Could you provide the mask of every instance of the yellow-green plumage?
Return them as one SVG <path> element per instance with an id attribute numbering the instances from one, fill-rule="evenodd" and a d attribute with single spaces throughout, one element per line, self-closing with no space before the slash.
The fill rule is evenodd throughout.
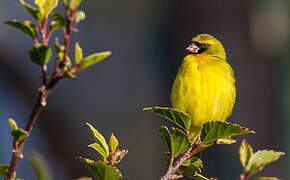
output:
<path id="1" fill-rule="evenodd" d="M 211 121 L 225 121 L 230 116 L 235 100 L 236 93 L 235 84 L 235 80 L 232 68 L 226 61 L 226 57 L 224 49 L 221 43 L 212 36 L 206 34 L 202 34 L 193 38 L 193 42 L 199 44 L 207 44 L 206 48 L 201 52 L 187 55 L 184 59 L 180 67 L 172 88 L 171 103 L 174 108 L 185 112 L 191 116 L 192 120 L 191 130 L 190 133 L 193 141 L 200 133 L 203 123 Z"/>

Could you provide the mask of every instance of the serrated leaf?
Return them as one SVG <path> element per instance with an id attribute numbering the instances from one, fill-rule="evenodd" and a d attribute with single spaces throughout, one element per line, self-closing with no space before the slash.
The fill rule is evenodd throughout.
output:
<path id="1" fill-rule="evenodd" d="M 28 132 L 24 130 L 19 128 L 19 129 L 12 131 L 11 133 L 14 138 L 15 141 L 20 141 L 28 137 L 29 133 Z"/>
<path id="2" fill-rule="evenodd" d="M 193 157 L 183 163 L 179 170 L 179 173 L 182 174 L 187 177 L 192 177 L 196 176 L 197 173 L 201 173 L 203 167 L 202 162 L 200 159 L 194 156 Z"/>
<path id="3" fill-rule="evenodd" d="M 106 160 L 109 155 L 109 149 L 105 139 L 91 124 L 87 123 L 87 124 L 89 127 L 94 137 L 97 144 L 103 149 L 105 153 L 104 156 Z"/>
<path id="4" fill-rule="evenodd" d="M 52 51 L 51 53 L 51 49 L 47 46 L 41 44 L 37 44 L 33 46 L 29 51 L 29 55 L 31 60 L 35 63 L 41 66 L 42 66 L 48 63 L 51 57 Z"/>
<path id="5" fill-rule="evenodd" d="M 171 132 L 170 130 L 171 136 L 171 142 L 172 156 L 175 157 L 179 156 L 182 153 L 188 150 L 191 146 L 191 144 L 188 138 L 185 133 L 184 133 L 180 130 L 176 128 L 172 128 Z"/>
<path id="6" fill-rule="evenodd" d="M 49 28 L 51 32 L 52 31 L 53 31 L 57 29 L 57 28 L 64 27 L 65 25 L 65 20 L 63 16 L 62 16 L 58 13 L 52 13 L 51 16 L 52 17 L 54 21 L 51 21 Z"/>
<path id="7" fill-rule="evenodd" d="M 5 177 L 9 170 L 9 165 L 7 164 L 0 164 L 0 175 L 1 177 Z"/>
<path id="8" fill-rule="evenodd" d="M 191 120 L 190 116 L 183 112 L 179 110 L 167 107 L 147 107 L 149 108 L 144 108 L 143 111 L 148 111 L 148 110 L 156 113 L 169 120 L 180 127 L 186 130 L 189 130 L 191 125 Z"/>
<path id="9" fill-rule="evenodd" d="M 201 141 L 205 144 L 214 142 L 220 139 L 231 139 L 232 136 L 242 135 L 250 133 L 254 133 L 254 131 L 242 127 L 236 124 L 234 124 L 227 122 L 215 121 L 211 121 L 213 122 L 208 122 L 204 124 L 203 125 L 202 131 L 201 134 Z"/>
<path id="10" fill-rule="evenodd" d="M 244 168 L 248 165 L 248 163 L 251 158 L 253 154 L 253 151 L 251 147 L 246 141 L 245 139 L 244 139 L 241 144 L 240 148 L 239 149 L 239 154 L 241 163 Z"/>
<path id="11" fill-rule="evenodd" d="M 38 180 L 50 180 L 54 179 L 52 177 L 51 169 L 46 160 L 42 155 L 37 152 L 33 151 L 34 152 L 29 153 L 28 160 L 29 158 L 29 161 L 32 165 L 36 174 Z"/>
<path id="12" fill-rule="evenodd" d="M 39 7 L 40 11 L 43 16 L 48 16 L 51 12 L 52 10 L 56 8 L 58 4 L 58 0 L 35 0 L 35 4 Z"/>
<path id="13" fill-rule="evenodd" d="M 113 162 L 112 161 L 113 165 L 120 163 L 121 161 L 128 152 L 128 150 L 117 150 L 116 152 L 114 161 Z"/>
<path id="14" fill-rule="evenodd" d="M 236 142 L 236 140 L 230 138 L 228 139 L 218 139 L 216 142 L 216 144 L 231 144 Z"/>
<path id="15" fill-rule="evenodd" d="M 121 173 L 117 168 L 113 166 L 108 164 L 107 162 L 99 160 L 100 161 L 95 162 L 91 160 L 84 158 L 80 158 L 81 161 L 85 163 L 90 170 L 91 172 L 97 180 L 118 180 L 122 178 L 122 174 Z"/>
<path id="16" fill-rule="evenodd" d="M 7 21 L 6 23 L 20 30 L 33 39 L 37 38 L 37 31 L 36 26 L 30 21 L 26 21 L 22 22 L 15 20 L 11 20 L 13 21 Z"/>
<path id="17" fill-rule="evenodd" d="M 69 8 L 72 9 L 74 9 L 78 7 L 82 1 L 83 0 L 70 0 Z"/>
<path id="18" fill-rule="evenodd" d="M 78 11 L 75 16 L 74 21 L 77 25 L 78 23 L 86 18 L 86 13 L 85 15 L 84 11 Z"/>
<path id="19" fill-rule="evenodd" d="M 256 152 L 255 152 L 251 157 L 246 167 L 246 172 L 253 174 L 257 172 L 262 170 L 263 169 L 265 165 L 269 164 L 277 160 L 283 155 L 286 154 L 282 152 L 278 152 L 271 150 L 261 150 Z"/>
<path id="20" fill-rule="evenodd" d="M 83 53 L 82 49 L 79 44 L 80 43 L 76 43 L 75 46 L 75 64 L 80 64 L 80 63 L 83 58 Z"/>
<path id="21" fill-rule="evenodd" d="M 89 56 L 88 56 L 81 61 L 80 66 L 81 69 L 85 69 L 97 63 L 102 60 L 111 55 L 111 52 L 109 51 L 105 51 L 107 52 L 102 52 L 93 54 Z"/>
<path id="22" fill-rule="evenodd" d="M 259 178 L 255 178 L 255 180 L 279 180 L 279 178 L 275 177 L 257 177 Z"/>
<path id="23" fill-rule="evenodd" d="M 161 138 L 163 141 L 167 146 L 170 153 L 172 152 L 171 141 L 170 133 L 167 127 L 163 126 L 161 126 L 160 129 Z"/>
<path id="24" fill-rule="evenodd" d="M 8 119 L 11 129 L 11 131 L 14 131 L 18 129 L 17 123 L 11 118 L 9 118 L 9 121 Z"/>
<path id="25" fill-rule="evenodd" d="M 88 147 L 93 148 L 95 150 L 101 155 L 102 159 L 102 160 L 106 160 L 108 156 L 108 154 L 107 153 L 101 145 L 97 143 L 93 143 L 93 144 L 88 145 Z"/>
<path id="26" fill-rule="evenodd" d="M 119 143 L 117 139 L 114 135 L 113 132 L 110 137 L 109 143 L 111 151 L 111 153 L 114 153 L 116 151 L 119 144 Z"/>
<path id="27" fill-rule="evenodd" d="M 39 20 L 39 21 L 43 19 L 43 18 L 42 14 L 41 14 L 39 9 L 37 9 L 32 6 L 28 4 L 23 0 L 20 0 L 21 3 L 24 8 L 31 16 L 37 20 Z"/>

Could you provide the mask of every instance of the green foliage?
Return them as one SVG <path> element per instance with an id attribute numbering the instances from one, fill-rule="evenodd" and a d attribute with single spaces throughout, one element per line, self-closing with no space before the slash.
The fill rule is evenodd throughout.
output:
<path id="1" fill-rule="evenodd" d="M 156 113 L 169 120 L 180 127 L 185 130 L 189 130 L 191 125 L 191 120 L 190 116 L 183 112 L 179 110 L 167 107 L 147 107 L 149 108 L 144 108 L 143 111 L 151 111 Z"/>
<path id="2" fill-rule="evenodd" d="M 33 167 L 36 174 L 38 180 L 53 180 L 51 170 L 47 162 L 39 153 L 34 151 L 30 153 L 28 158 L 30 163 L 31 163 Z"/>
<path id="3" fill-rule="evenodd" d="M 97 180 L 118 180 L 122 178 L 122 175 L 120 171 L 115 167 L 111 165 L 104 161 L 98 160 L 100 161 L 96 161 L 98 162 L 88 159 L 84 158 L 80 158 L 81 161 L 86 164 L 88 168 L 89 168 L 91 172 Z"/>
<path id="4" fill-rule="evenodd" d="M 94 180 L 90 177 L 80 177 L 82 178 L 78 178 L 77 180 Z"/>
<path id="5" fill-rule="evenodd" d="M 44 17 L 49 15 L 50 14 L 52 10 L 56 8 L 58 4 L 58 0 L 35 0 L 35 4 L 39 7 L 41 15 Z"/>
<path id="6" fill-rule="evenodd" d="M 0 164 L 0 176 L 2 177 L 6 177 L 4 176 L 8 173 L 9 167 L 9 165 L 7 164 Z"/>
<path id="7" fill-rule="evenodd" d="M 255 180 L 279 180 L 279 178 L 273 177 L 257 177 L 259 178 L 255 178 Z"/>
<path id="8" fill-rule="evenodd" d="M 180 168 L 179 173 L 187 177 L 195 177 L 197 173 L 198 174 L 202 172 L 203 164 L 202 166 L 202 161 L 198 158 L 194 156 L 192 158 L 184 162 Z"/>
<path id="9" fill-rule="evenodd" d="M 114 153 L 116 151 L 119 144 L 119 143 L 117 139 L 114 135 L 113 132 L 110 137 L 109 143 L 111 151 L 111 153 Z"/>
<path id="10" fill-rule="evenodd" d="M 82 49 L 79 44 L 80 43 L 75 43 L 75 64 L 80 64 L 80 63 L 83 58 L 83 53 Z"/>
<path id="11" fill-rule="evenodd" d="M 78 23 L 86 18 L 85 12 L 83 11 L 78 11 L 75 16 L 74 21 L 77 25 Z"/>
<path id="12" fill-rule="evenodd" d="M 49 15 L 53 18 L 53 22 L 52 20 L 49 27 L 50 31 L 53 31 L 61 27 L 64 27 L 65 25 L 65 18 L 61 15 L 58 13 L 53 13 Z"/>
<path id="13" fill-rule="evenodd" d="M 172 128 L 170 132 L 167 127 L 163 126 L 161 126 L 160 129 L 161 137 L 164 142 L 167 146 L 169 150 L 170 154 L 170 156 L 174 157 L 174 158 L 178 156 L 182 153 L 189 149 L 191 146 L 191 144 L 188 138 L 185 133 L 181 131 L 182 130 L 176 128 Z"/>
<path id="14" fill-rule="evenodd" d="M 6 23 L 20 30 L 33 39 L 37 38 L 37 29 L 35 25 L 30 21 L 26 21 L 22 22 L 15 20 L 11 20 L 13 21 L 7 21 Z"/>
<path id="15" fill-rule="evenodd" d="M 42 66 L 48 63 L 50 59 L 52 54 L 51 49 L 47 46 L 41 44 L 37 44 L 33 46 L 29 51 L 29 55 L 31 60 L 35 63 L 41 66 Z"/>
<path id="16" fill-rule="evenodd" d="M 18 142 L 28 137 L 29 133 L 26 131 L 20 128 L 18 128 L 17 124 L 14 120 L 10 118 L 9 121 L 9 122 L 11 129 L 11 133 L 15 141 Z"/>
<path id="17" fill-rule="evenodd" d="M 172 128 L 171 132 L 170 130 L 171 136 L 171 152 L 173 157 L 177 157 L 178 156 L 182 153 L 188 150 L 191 146 L 191 144 L 188 138 L 185 133 L 184 133 L 180 130 L 176 128 Z"/>
<path id="18" fill-rule="evenodd" d="M 82 59 L 80 63 L 80 67 L 81 69 L 85 69 L 97 63 L 102 60 L 111 55 L 111 52 L 110 51 L 106 51 L 104 52 L 96 53 L 86 57 L 87 58 Z"/>
<path id="19" fill-rule="evenodd" d="M 246 167 L 246 171 L 249 173 L 253 174 L 259 172 L 257 171 L 261 171 L 264 167 L 265 166 L 279 159 L 285 153 L 281 152 L 277 152 L 272 150 L 261 150 L 256 152 L 255 152 L 250 159 Z"/>
<path id="20" fill-rule="evenodd" d="M 94 149 L 101 154 L 101 155 L 104 161 L 105 160 L 108 158 L 109 154 L 109 149 L 105 139 L 91 124 L 87 123 L 87 124 L 89 127 L 91 131 L 91 132 L 93 135 L 96 143 L 90 145 L 88 146 Z"/>
<path id="21" fill-rule="evenodd" d="M 20 0 L 21 3 L 24 8 L 31 16 L 37 20 L 39 20 L 39 21 L 43 19 L 43 15 L 41 14 L 40 10 L 35 8 L 28 4 L 23 0 Z"/>
<path id="22" fill-rule="evenodd" d="M 239 153 L 240 155 L 241 164 L 243 165 L 244 169 L 247 174 L 252 175 L 260 171 L 267 165 L 279 159 L 285 153 L 281 152 L 277 152 L 272 150 L 261 150 L 254 153 L 250 145 L 244 140 L 243 141 L 241 144 Z M 255 178 L 258 180 L 275 180 L 279 178 L 271 177 L 261 177 L 259 178 Z"/>
<path id="23" fill-rule="evenodd" d="M 70 0 L 69 7 L 69 8 L 73 10 L 74 9 L 78 7 L 82 1 L 83 0 Z M 66 0 L 65 0 L 64 4 L 67 4 Z"/>
<path id="24" fill-rule="evenodd" d="M 245 138 L 242 142 L 242 143 L 239 150 L 240 159 L 241 163 L 244 166 L 242 167 L 246 167 L 253 154 L 253 151 L 251 147 L 245 140 Z"/>
<path id="25" fill-rule="evenodd" d="M 203 124 L 203 126 L 201 134 L 201 141 L 205 144 L 209 144 L 213 142 L 221 143 L 230 144 L 235 142 L 236 141 L 230 138 L 233 136 L 235 136 L 242 135 L 250 133 L 254 133 L 254 131 L 247 129 L 249 128 L 244 128 L 236 124 L 234 124 L 227 122 L 214 121 Z"/>
<path id="26" fill-rule="evenodd" d="M 128 150 L 119 150 L 117 149 L 114 154 L 111 155 L 115 157 L 113 158 L 111 164 L 112 162 L 112 166 L 113 165 L 120 163 L 121 161 L 125 156 L 128 152 Z"/>

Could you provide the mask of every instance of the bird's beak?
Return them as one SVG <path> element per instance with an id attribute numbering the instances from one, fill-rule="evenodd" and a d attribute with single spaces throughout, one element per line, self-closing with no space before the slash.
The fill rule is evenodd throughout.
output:
<path id="1" fill-rule="evenodd" d="M 193 43 L 187 47 L 186 50 L 193 53 L 198 53 L 200 49 L 196 44 Z"/>

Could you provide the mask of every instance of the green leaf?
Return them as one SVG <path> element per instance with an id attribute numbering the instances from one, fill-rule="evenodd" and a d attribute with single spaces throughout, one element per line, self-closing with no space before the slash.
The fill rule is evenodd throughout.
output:
<path id="1" fill-rule="evenodd" d="M 16 20 L 11 20 L 13 21 L 7 21 L 6 23 L 20 30 L 33 39 L 37 38 L 37 30 L 35 25 L 30 21 L 28 21 L 20 22 Z"/>
<path id="2" fill-rule="evenodd" d="M 269 164 L 277 160 L 283 155 L 286 154 L 282 152 L 278 152 L 271 150 L 261 150 L 256 152 L 255 152 L 251 157 L 246 167 L 246 172 L 253 174 L 257 172 L 262 170 L 263 169 L 265 165 Z"/>
<path id="3" fill-rule="evenodd" d="M 11 133 L 15 141 L 20 141 L 26 138 L 29 134 L 28 132 L 20 128 L 18 128 L 17 123 L 11 118 L 9 118 L 9 122 L 11 129 Z"/>
<path id="4" fill-rule="evenodd" d="M 189 130 L 191 125 L 191 120 L 190 116 L 183 112 L 179 110 L 167 107 L 147 107 L 149 108 L 144 108 L 143 111 L 148 111 L 148 110 L 156 113 L 169 120 L 180 127 L 186 130 Z"/>
<path id="5" fill-rule="evenodd" d="M 43 18 L 42 14 L 41 14 L 39 9 L 37 9 L 32 6 L 28 4 L 23 0 L 20 0 L 21 3 L 24 8 L 31 16 L 37 20 L 39 20 L 39 21 L 43 19 Z"/>
<path id="6" fill-rule="evenodd" d="M 85 15 L 84 11 L 78 11 L 75 16 L 74 21 L 77 25 L 78 23 L 86 18 L 86 13 Z"/>
<path id="7" fill-rule="evenodd" d="M 65 49 L 65 48 L 62 44 L 61 46 L 57 37 L 56 37 L 54 41 L 54 46 L 56 53 L 56 54 L 63 53 Z"/>
<path id="8" fill-rule="evenodd" d="M 69 71 L 65 71 L 64 74 L 64 76 L 72 79 L 76 78 L 76 75 L 75 75 Z"/>
<path id="9" fill-rule="evenodd" d="M 29 161 L 32 165 L 36 173 L 37 177 L 38 180 L 53 180 L 51 170 L 49 166 L 47 161 L 46 161 L 42 155 L 37 152 L 33 151 L 32 153 L 31 151 L 28 157 Z"/>
<path id="10" fill-rule="evenodd" d="M 29 133 L 28 132 L 24 130 L 19 128 L 19 129 L 16 130 L 11 132 L 12 136 L 13 136 L 15 141 L 20 141 L 28 137 Z"/>
<path id="11" fill-rule="evenodd" d="M 18 130 L 18 127 L 16 122 L 11 118 L 8 119 L 10 120 L 8 120 L 12 131 Z"/>
<path id="12" fill-rule="evenodd" d="M 105 153 L 104 156 L 106 160 L 109 155 L 109 149 L 105 139 L 91 124 L 87 123 L 87 124 L 89 127 L 95 139 L 96 143 L 97 144 L 102 148 Z"/>
<path id="13" fill-rule="evenodd" d="M 81 61 L 80 66 L 81 69 L 85 69 L 93 65 L 102 60 L 111 55 L 111 52 L 109 51 L 105 51 L 107 52 L 96 53 L 85 58 Z"/>
<path id="14" fill-rule="evenodd" d="M 170 133 L 167 127 L 165 126 L 161 126 L 160 129 L 161 138 L 165 144 L 166 144 L 168 148 L 170 153 L 172 153 L 171 144 L 171 138 Z"/>
<path id="15" fill-rule="evenodd" d="M 5 177 L 9 170 L 9 165 L 7 164 L 0 164 L 0 175 L 1 177 Z"/>
<path id="16" fill-rule="evenodd" d="M 41 66 L 42 66 L 48 63 L 51 57 L 51 53 L 52 53 L 50 48 L 47 46 L 41 44 L 37 44 L 33 46 L 29 51 L 29 55 L 31 60 L 35 63 Z"/>
<path id="17" fill-rule="evenodd" d="M 63 16 L 62 16 L 58 13 L 52 13 L 51 16 L 54 20 L 53 22 L 52 20 L 49 27 L 50 31 L 53 31 L 57 29 L 57 28 L 64 27 L 65 25 L 65 20 Z"/>
<path id="18" fill-rule="evenodd" d="M 179 156 L 182 153 L 188 150 L 191 146 L 191 144 L 188 138 L 185 133 L 183 133 L 180 129 L 174 128 L 172 128 L 171 133 L 171 142 L 172 156 L 175 157 Z"/>
<path id="19" fill-rule="evenodd" d="M 187 177 L 192 177 L 196 176 L 197 173 L 201 173 L 203 167 L 202 162 L 200 159 L 194 156 L 192 158 L 188 160 L 183 163 L 179 170 L 179 173 L 182 174 Z"/>
<path id="20" fill-rule="evenodd" d="M 82 178 L 78 178 L 77 180 L 94 180 L 90 177 L 80 177 Z"/>
<path id="21" fill-rule="evenodd" d="M 80 63 L 83 58 L 83 53 L 82 49 L 79 44 L 80 43 L 76 43 L 75 46 L 75 64 L 80 64 Z"/>
<path id="22" fill-rule="evenodd" d="M 257 177 L 259 178 L 255 178 L 255 180 L 279 180 L 279 178 L 275 177 Z"/>
<path id="23" fill-rule="evenodd" d="M 122 178 L 122 174 L 121 173 L 117 168 L 113 166 L 108 164 L 107 162 L 99 160 L 100 161 L 95 162 L 89 159 L 84 158 L 80 158 L 81 161 L 85 163 L 90 170 L 91 172 L 97 180 L 118 180 Z"/>
<path id="24" fill-rule="evenodd" d="M 58 0 L 35 0 L 35 4 L 39 7 L 41 13 L 44 17 L 49 15 L 50 14 L 52 10 L 56 8 L 58 4 Z"/>
<path id="25" fill-rule="evenodd" d="M 198 173 L 196 173 L 195 176 L 192 177 L 193 179 L 198 180 L 211 180 L 202 175 Z"/>
<path id="26" fill-rule="evenodd" d="M 251 147 L 246 141 L 245 139 L 244 139 L 241 144 L 239 151 L 240 159 L 242 166 L 245 167 L 249 164 L 248 163 L 251 158 L 253 154 L 253 151 Z"/>
<path id="27" fill-rule="evenodd" d="M 88 145 L 88 147 L 92 148 L 98 152 L 100 154 L 102 158 L 102 160 L 106 160 L 108 156 L 107 152 L 105 150 L 101 145 L 97 143 L 93 143 L 93 144 Z"/>
<path id="28" fill-rule="evenodd" d="M 111 153 L 114 153 L 116 151 L 119 144 L 119 143 L 117 139 L 114 135 L 113 132 L 110 137 L 109 143 L 111 151 Z"/>
<path id="29" fill-rule="evenodd" d="M 112 163 L 114 165 L 120 163 L 121 161 L 128 152 L 128 150 L 116 150 L 115 158 Z"/>
<path id="30" fill-rule="evenodd" d="M 254 133 L 254 131 L 242 127 L 236 124 L 229 123 L 227 122 L 214 121 L 203 124 L 203 126 L 201 134 L 201 141 L 206 144 L 214 142 L 220 139 L 222 140 L 226 139 L 228 143 L 232 141 L 233 142 L 235 141 L 230 138 L 233 136 L 242 135 L 250 133 Z"/>
<path id="31" fill-rule="evenodd" d="M 83 0 L 70 0 L 69 8 L 72 9 L 74 9 L 78 7 L 82 1 Z"/>

